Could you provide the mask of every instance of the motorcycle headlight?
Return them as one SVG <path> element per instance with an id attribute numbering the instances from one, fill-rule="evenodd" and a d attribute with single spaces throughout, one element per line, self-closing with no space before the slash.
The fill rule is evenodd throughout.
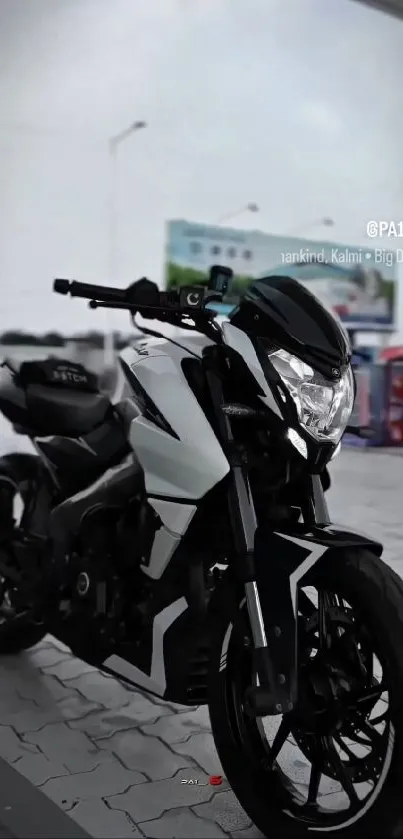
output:
<path id="1" fill-rule="evenodd" d="M 339 380 L 334 382 L 327 379 L 321 374 L 295 356 L 282 349 L 268 354 L 270 360 L 288 389 L 295 403 L 300 423 L 309 434 L 318 441 L 338 443 L 348 423 L 354 404 L 354 384 L 352 368 L 348 367 Z"/>

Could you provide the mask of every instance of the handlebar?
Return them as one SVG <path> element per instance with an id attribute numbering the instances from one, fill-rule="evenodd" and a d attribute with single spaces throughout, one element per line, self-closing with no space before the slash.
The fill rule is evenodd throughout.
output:
<path id="1" fill-rule="evenodd" d="M 221 332 L 214 320 L 216 312 L 207 308 L 207 304 L 216 301 L 221 301 L 226 293 L 233 274 L 232 269 L 218 265 L 212 265 L 209 272 L 207 285 L 184 286 L 168 291 L 159 291 L 158 286 L 144 277 L 125 289 L 121 289 L 61 279 L 54 280 L 53 289 L 56 293 L 89 299 L 91 308 L 101 307 L 126 310 L 132 315 L 134 324 L 142 331 L 151 334 L 158 334 L 145 329 L 136 323 L 134 316 L 138 313 L 147 319 L 156 319 L 184 329 L 194 329 L 206 335 L 215 343 L 220 343 L 222 339 Z"/>
<path id="2" fill-rule="evenodd" d="M 205 309 L 206 303 L 222 299 L 222 293 L 212 290 L 205 286 L 185 286 L 165 292 L 159 290 L 155 283 L 143 278 L 125 289 L 120 289 L 104 286 L 93 285 L 65 279 L 55 279 L 53 289 L 56 293 L 89 299 L 91 308 L 105 307 L 110 308 L 125 309 L 134 314 L 138 312 L 148 318 L 167 319 L 171 317 L 178 319 L 182 316 L 194 317 L 203 313 L 206 319 L 214 317 L 214 313 Z"/>

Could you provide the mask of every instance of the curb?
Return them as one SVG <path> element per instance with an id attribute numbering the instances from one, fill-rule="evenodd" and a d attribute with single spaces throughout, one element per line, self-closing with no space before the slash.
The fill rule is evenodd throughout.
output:
<path id="1" fill-rule="evenodd" d="M 90 835 L 86 832 L 48 797 L 34 786 L 23 776 L 5 761 L 0 758 L 0 825 L 8 831 L 14 839 L 89 839 Z"/>

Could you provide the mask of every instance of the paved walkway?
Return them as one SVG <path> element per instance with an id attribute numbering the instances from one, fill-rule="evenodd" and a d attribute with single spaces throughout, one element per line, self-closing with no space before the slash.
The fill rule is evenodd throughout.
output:
<path id="1" fill-rule="evenodd" d="M 225 781 L 220 787 L 182 784 L 183 779 L 204 781 L 221 771 L 211 738 L 207 711 L 203 708 L 193 710 L 158 702 L 126 687 L 74 658 L 59 644 L 48 637 L 40 646 L 23 656 L 2 659 L 0 663 L 0 755 L 62 808 L 92 836 L 101 839 L 108 837 L 191 837 L 203 839 L 226 836 L 250 839 L 261 836 L 240 807 Z M 366 451 L 345 450 L 332 467 L 333 485 L 328 497 L 335 519 L 371 533 L 386 543 L 386 559 L 403 574 L 402 549 L 403 462 L 400 457 Z"/>

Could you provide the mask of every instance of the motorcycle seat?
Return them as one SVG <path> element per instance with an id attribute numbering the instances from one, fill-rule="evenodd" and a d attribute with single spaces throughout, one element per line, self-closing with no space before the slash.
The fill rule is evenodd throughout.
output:
<path id="1" fill-rule="evenodd" d="M 60 387 L 37 384 L 30 384 L 26 389 L 26 407 L 32 423 L 39 432 L 75 437 L 88 433 L 94 428 L 102 423 L 111 407 L 111 404 L 107 396 L 99 392 L 88 392 Z"/>

